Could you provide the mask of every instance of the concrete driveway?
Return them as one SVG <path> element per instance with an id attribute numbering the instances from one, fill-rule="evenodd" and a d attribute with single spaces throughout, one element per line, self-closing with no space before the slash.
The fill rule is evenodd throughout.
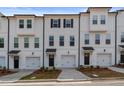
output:
<path id="1" fill-rule="evenodd" d="M 61 69 L 62 71 L 58 77 L 58 81 L 62 81 L 75 80 L 89 80 L 90 78 L 82 73 L 78 71 L 75 69 Z"/>
<path id="2" fill-rule="evenodd" d="M 0 78 L 0 83 L 9 82 L 15 82 L 19 80 L 21 78 L 32 73 L 34 70 L 21 70 L 16 73 L 8 75 L 2 76 Z"/>

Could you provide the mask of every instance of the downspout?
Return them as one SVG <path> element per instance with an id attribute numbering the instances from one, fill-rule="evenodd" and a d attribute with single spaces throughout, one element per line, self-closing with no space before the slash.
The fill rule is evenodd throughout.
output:
<path id="1" fill-rule="evenodd" d="M 44 15 L 43 17 L 43 69 L 44 67 L 44 42 L 45 34 L 44 36 L 45 30 L 44 32 L 45 28 L 44 25 L 45 27 Z"/>
<path id="2" fill-rule="evenodd" d="M 115 16 L 115 66 L 117 63 L 117 19 L 118 11 Z"/>
<path id="3" fill-rule="evenodd" d="M 7 68 L 9 71 L 9 44 L 10 32 L 10 28 L 9 30 L 10 26 L 9 24 L 10 24 L 9 18 L 7 16 L 8 24 L 8 42 L 7 55 Z"/>
<path id="4" fill-rule="evenodd" d="M 78 39 L 78 67 L 80 67 L 80 13 L 79 15 L 79 32 L 78 36 L 79 34 Z"/>

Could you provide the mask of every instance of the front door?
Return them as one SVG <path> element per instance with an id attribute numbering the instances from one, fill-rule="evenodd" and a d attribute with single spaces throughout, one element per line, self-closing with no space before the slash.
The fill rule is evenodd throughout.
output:
<path id="1" fill-rule="evenodd" d="M 84 53 L 84 65 L 89 65 L 90 61 L 90 53 Z"/>
<path id="2" fill-rule="evenodd" d="M 14 68 L 17 69 L 19 68 L 19 56 L 14 56 Z"/>
<path id="3" fill-rule="evenodd" d="M 54 66 L 54 55 L 49 55 L 49 66 Z"/>
<path id="4" fill-rule="evenodd" d="M 124 52 L 121 52 L 121 57 L 120 55 L 121 63 L 124 63 Z"/>

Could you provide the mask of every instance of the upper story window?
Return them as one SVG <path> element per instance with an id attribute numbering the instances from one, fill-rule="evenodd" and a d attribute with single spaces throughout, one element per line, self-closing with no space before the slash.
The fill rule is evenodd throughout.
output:
<path id="1" fill-rule="evenodd" d="M 29 48 L 29 39 L 30 38 L 26 37 L 24 39 L 24 48 Z"/>
<path id="2" fill-rule="evenodd" d="M 75 40 L 74 36 L 70 36 L 70 46 L 74 46 L 75 44 Z"/>
<path id="3" fill-rule="evenodd" d="M 27 28 L 32 28 L 32 20 L 28 19 L 30 20 L 27 20 Z"/>
<path id="4" fill-rule="evenodd" d="M 0 38 L 0 48 L 4 48 L 4 38 Z"/>
<path id="5" fill-rule="evenodd" d="M 122 32 L 121 35 L 121 43 L 124 43 L 124 32 Z"/>
<path id="6" fill-rule="evenodd" d="M 60 19 L 51 19 L 51 28 L 60 28 Z"/>
<path id="7" fill-rule="evenodd" d="M 85 44 L 89 44 L 89 34 L 85 34 Z"/>
<path id="8" fill-rule="evenodd" d="M 49 46 L 54 46 L 54 36 L 49 36 Z"/>
<path id="9" fill-rule="evenodd" d="M 96 34 L 95 37 L 95 44 L 100 44 L 100 34 Z"/>
<path id="10" fill-rule="evenodd" d="M 60 36 L 59 39 L 59 44 L 60 46 L 64 46 L 64 36 Z"/>
<path id="11" fill-rule="evenodd" d="M 18 48 L 19 46 L 19 42 L 17 41 L 19 41 L 17 37 L 15 37 L 14 40 L 14 48 Z"/>
<path id="12" fill-rule="evenodd" d="M 106 37 L 106 44 L 110 44 L 111 42 L 111 34 L 107 34 Z"/>
<path id="13" fill-rule="evenodd" d="M 64 19 L 63 22 L 64 20 L 63 25 L 63 27 L 66 28 L 73 28 L 73 19 Z"/>
<path id="14" fill-rule="evenodd" d="M 39 38 L 37 37 L 35 38 L 34 39 L 34 48 L 39 48 Z"/>
<path id="15" fill-rule="evenodd" d="M 98 16 L 97 15 L 93 15 L 92 24 L 98 24 Z"/>
<path id="16" fill-rule="evenodd" d="M 100 22 L 101 24 L 105 24 L 106 22 L 106 16 L 105 15 L 101 15 L 101 19 Z"/>
<path id="17" fill-rule="evenodd" d="M 24 28 L 24 20 L 20 19 L 22 20 L 19 20 L 19 28 Z"/>

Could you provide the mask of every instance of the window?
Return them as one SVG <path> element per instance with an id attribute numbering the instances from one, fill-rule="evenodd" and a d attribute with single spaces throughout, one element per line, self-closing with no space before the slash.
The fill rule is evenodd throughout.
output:
<path id="1" fill-rule="evenodd" d="M 89 34 L 85 34 L 85 44 L 89 44 Z"/>
<path id="2" fill-rule="evenodd" d="M 111 36 L 112 35 L 108 34 L 106 36 L 106 44 L 110 44 L 111 42 Z"/>
<path id="3" fill-rule="evenodd" d="M 70 46 L 74 46 L 75 44 L 75 40 L 74 36 L 70 36 Z"/>
<path id="4" fill-rule="evenodd" d="M 100 34 L 96 34 L 95 37 L 95 44 L 100 44 Z"/>
<path id="5" fill-rule="evenodd" d="M 32 28 L 32 20 L 27 20 L 27 28 Z"/>
<path id="6" fill-rule="evenodd" d="M 39 48 L 39 38 L 34 38 L 34 48 Z"/>
<path id="7" fill-rule="evenodd" d="M 60 28 L 60 19 L 51 19 L 51 28 Z"/>
<path id="8" fill-rule="evenodd" d="M 4 48 L 4 38 L 0 38 L 0 48 Z"/>
<path id="9" fill-rule="evenodd" d="M 64 46 L 64 36 L 60 36 L 59 39 L 60 43 L 59 44 L 60 46 Z"/>
<path id="10" fill-rule="evenodd" d="M 93 16 L 92 24 L 97 24 L 98 16 L 96 15 Z"/>
<path id="11" fill-rule="evenodd" d="M 14 48 L 18 48 L 19 44 L 18 42 L 18 38 L 16 36 L 14 39 Z"/>
<path id="12" fill-rule="evenodd" d="M 64 28 L 73 28 L 73 19 L 64 19 L 64 20 L 63 24 Z"/>
<path id="13" fill-rule="evenodd" d="M 29 48 L 29 39 L 30 38 L 26 37 L 24 39 L 24 48 Z"/>
<path id="14" fill-rule="evenodd" d="M 49 36 L 49 46 L 54 46 L 54 36 Z"/>
<path id="15" fill-rule="evenodd" d="M 19 28 L 24 28 L 24 20 L 19 20 Z"/>
<path id="16" fill-rule="evenodd" d="M 124 32 L 122 32 L 121 35 L 121 43 L 124 43 Z"/>
<path id="17" fill-rule="evenodd" d="M 105 18 L 106 20 L 105 16 L 106 15 L 101 15 L 101 24 L 105 24 Z"/>

